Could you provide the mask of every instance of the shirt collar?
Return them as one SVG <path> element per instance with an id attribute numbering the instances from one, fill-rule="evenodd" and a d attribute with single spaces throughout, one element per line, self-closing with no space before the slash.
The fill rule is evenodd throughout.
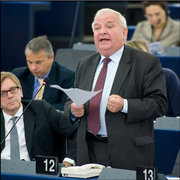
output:
<path id="1" fill-rule="evenodd" d="M 4 112 L 4 109 L 3 112 L 4 118 L 6 123 L 8 123 L 13 116 L 10 115 Z M 23 108 L 22 103 L 20 107 L 14 116 L 20 117 L 20 116 L 23 112 Z"/>
<path id="2" fill-rule="evenodd" d="M 124 49 L 124 46 L 121 47 L 123 48 L 121 48 L 109 57 L 110 59 L 116 63 L 119 63 L 120 60 Z M 102 63 L 103 59 L 106 58 L 105 56 L 101 55 L 101 58 L 100 63 Z"/>
<path id="3" fill-rule="evenodd" d="M 49 74 L 51 70 L 47 73 L 47 74 L 40 78 L 45 79 L 47 77 L 48 77 Z M 35 81 L 36 82 L 37 82 L 39 77 L 35 76 L 34 75 Z"/>

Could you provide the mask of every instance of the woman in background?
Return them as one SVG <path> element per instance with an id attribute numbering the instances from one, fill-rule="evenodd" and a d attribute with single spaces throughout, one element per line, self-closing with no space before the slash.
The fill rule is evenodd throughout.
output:
<path id="1" fill-rule="evenodd" d="M 173 20 L 168 16 L 167 3 L 162 1 L 160 2 L 155 2 L 157 1 L 150 2 L 146 1 L 142 3 L 143 5 L 144 12 L 147 19 L 147 20 L 142 21 L 137 24 L 136 29 L 133 35 L 131 40 L 137 40 L 144 41 L 149 47 L 152 53 L 154 54 L 160 54 L 164 52 L 157 53 L 159 52 L 153 52 L 152 52 L 152 48 L 154 51 L 158 50 L 157 45 L 158 44 L 162 47 L 164 51 L 166 51 L 168 47 L 173 45 L 178 46 L 180 45 L 180 22 L 178 21 Z"/>

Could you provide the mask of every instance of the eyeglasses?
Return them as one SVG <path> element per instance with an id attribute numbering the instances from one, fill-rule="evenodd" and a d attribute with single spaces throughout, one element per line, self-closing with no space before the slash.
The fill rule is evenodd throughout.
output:
<path id="1" fill-rule="evenodd" d="M 18 91 L 19 87 L 17 86 L 18 87 L 13 87 L 10 89 L 6 91 L 1 91 L 1 98 L 3 98 L 7 97 L 9 91 L 11 94 L 16 94 Z"/>

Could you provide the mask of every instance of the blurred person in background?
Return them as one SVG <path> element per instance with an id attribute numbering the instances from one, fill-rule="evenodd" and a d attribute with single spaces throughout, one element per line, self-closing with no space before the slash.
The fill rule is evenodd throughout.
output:
<path id="1" fill-rule="evenodd" d="M 167 2 L 163 1 L 158 2 L 156 1 L 144 1 L 142 3 L 145 15 L 147 19 L 137 24 L 136 28 L 131 40 L 139 40 L 145 42 L 149 47 L 149 48 L 153 54 L 165 54 L 166 51 L 168 47 L 173 46 L 179 46 L 180 44 L 180 22 L 175 20 L 174 20 L 168 16 L 168 11 Z"/>
<path id="2" fill-rule="evenodd" d="M 56 84 L 62 87 L 63 88 L 69 88 L 73 85 L 74 81 L 74 72 L 67 68 L 61 65 L 54 61 L 54 55 L 53 48 L 51 43 L 47 38 L 46 36 L 41 36 L 34 38 L 28 42 L 25 48 L 25 54 L 27 62 L 27 66 L 25 67 L 20 67 L 13 70 L 12 71 L 19 79 L 21 83 L 24 95 L 23 99 L 32 99 L 37 92 L 38 90 L 41 85 L 38 79 L 42 80 L 47 77 L 49 79 L 47 84 L 44 89 L 44 91 L 42 97 L 37 99 L 43 99 L 45 100 L 52 105 L 58 110 L 63 111 L 64 109 L 64 104 L 67 97 L 67 96 L 64 92 L 54 88 L 49 87 L 50 84 Z"/>

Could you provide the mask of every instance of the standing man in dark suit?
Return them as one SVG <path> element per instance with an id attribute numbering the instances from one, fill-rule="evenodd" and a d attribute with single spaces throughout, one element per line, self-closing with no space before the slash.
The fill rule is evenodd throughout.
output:
<path id="1" fill-rule="evenodd" d="M 52 105 L 57 109 L 63 111 L 64 109 L 64 104 L 67 97 L 65 93 L 54 88 L 50 88 L 48 84 L 56 84 L 62 87 L 63 88 L 69 88 L 73 85 L 74 81 L 74 72 L 63 66 L 54 61 L 54 55 L 53 48 L 49 40 L 44 36 L 40 36 L 33 39 L 29 42 L 28 43 L 25 48 L 25 53 L 28 67 L 23 67 L 17 68 L 12 71 L 19 79 L 21 83 L 24 95 L 23 99 L 31 99 L 35 95 L 38 90 L 40 86 L 38 79 L 43 79 L 47 77 L 49 78 L 49 81 L 47 85 L 44 90 L 44 92 L 42 98 L 48 102 Z"/>
<path id="2" fill-rule="evenodd" d="M 59 154 L 57 146 L 59 142 L 55 140 L 55 133 L 57 133 L 61 136 L 68 137 L 69 141 L 68 146 L 69 144 L 68 152 L 66 155 L 66 159 L 64 159 L 63 163 L 68 166 L 72 164 L 76 157 L 76 145 L 75 139 L 75 135 L 77 127 L 76 123 L 72 124 L 71 121 L 66 118 L 64 114 L 58 111 L 50 104 L 43 100 L 33 100 L 26 110 L 25 112 L 24 109 L 29 105 L 29 100 L 21 100 L 23 96 L 21 85 L 18 79 L 14 74 L 7 72 L 1 72 L 1 144 L 1 159 L 12 159 L 12 154 L 10 149 L 12 148 L 11 143 L 11 137 L 10 135 L 12 132 L 5 138 L 5 137 L 10 130 L 13 124 L 12 120 L 11 122 L 12 117 L 20 117 L 19 121 L 16 124 L 13 129 L 16 128 L 18 136 L 17 145 L 19 141 L 19 148 L 14 148 L 19 150 L 19 160 L 23 159 L 27 161 L 31 160 L 35 160 L 36 155 L 53 156 L 58 156 Z M 23 110 L 24 114 L 21 116 Z"/>
<path id="3" fill-rule="evenodd" d="M 90 102 L 83 105 L 77 105 L 68 99 L 65 105 L 65 114 L 73 120 L 79 120 L 79 125 L 77 137 L 77 164 L 80 165 L 87 163 L 98 163 L 115 168 L 131 169 L 135 170 L 137 166 L 154 166 L 154 138 L 153 121 L 158 117 L 162 116 L 166 113 L 167 103 L 165 78 L 158 58 L 150 54 L 124 45 L 127 37 L 127 27 L 125 18 L 118 12 L 111 9 L 101 9 L 95 16 L 92 26 L 95 44 L 98 52 L 82 60 L 79 64 L 76 71 L 76 79 L 73 87 L 91 91 L 96 87 L 96 83 L 99 79 L 105 58 L 110 58 L 110 61 L 107 65 L 107 72 L 103 90 L 100 105 L 93 101 L 94 96 Z M 100 118 L 100 128 L 96 134 L 92 134 L 93 130 L 89 122 L 95 115 L 96 109 L 99 109 L 99 113 L 95 120 Z M 90 107 L 94 107 L 93 112 Z M 97 124 L 93 124 L 95 129 Z"/>

